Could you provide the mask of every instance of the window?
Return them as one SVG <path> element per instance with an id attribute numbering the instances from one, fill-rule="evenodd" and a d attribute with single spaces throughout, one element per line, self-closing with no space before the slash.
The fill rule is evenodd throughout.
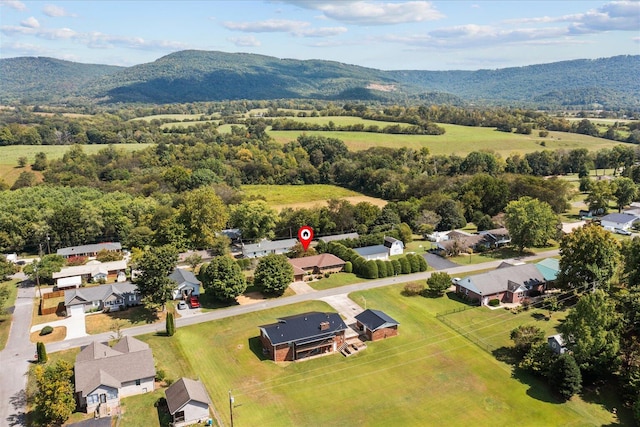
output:
<path id="1" fill-rule="evenodd" d="M 107 396 L 109 400 L 117 399 L 118 395 L 118 393 L 116 389 L 111 389 L 107 391 Z"/>
<path id="2" fill-rule="evenodd" d="M 129 302 L 134 302 L 136 300 L 135 295 L 131 294 L 130 294 L 128 298 L 129 298 Z"/>
<path id="3" fill-rule="evenodd" d="M 135 381 L 135 385 L 137 386 L 140 386 L 141 385 L 141 381 L 142 380 L 138 379 Z"/>
<path id="4" fill-rule="evenodd" d="M 87 405 L 97 404 L 99 400 L 99 398 L 97 394 L 90 394 L 92 395 L 88 395 L 86 399 L 87 403 Z"/>

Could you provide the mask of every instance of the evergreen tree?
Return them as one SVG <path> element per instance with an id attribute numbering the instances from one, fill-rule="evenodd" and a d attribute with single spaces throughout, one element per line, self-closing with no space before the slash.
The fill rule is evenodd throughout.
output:
<path id="1" fill-rule="evenodd" d="M 574 395 L 580 392 L 582 388 L 582 375 L 574 357 L 569 352 L 561 355 L 551 364 L 548 375 L 549 382 L 553 389 L 558 392 L 563 399 L 568 400 Z"/>
<path id="2" fill-rule="evenodd" d="M 37 342 L 37 362 L 43 364 L 47 362 L 48 361 L 48 357 L 45 344 L 42 342 Z"/>
<path id="3" fill-rule="evenodd" d="M 175 322 L 173 313 L 169 312 L 166 317 L 166 332 L 167 336 L 173 336 L 175 332 Z"/>

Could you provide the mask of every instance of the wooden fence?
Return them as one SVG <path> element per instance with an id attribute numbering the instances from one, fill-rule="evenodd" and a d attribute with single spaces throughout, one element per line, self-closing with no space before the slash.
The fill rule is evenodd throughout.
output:
<path id="1" fill-rule="evenodd" d="M 64 295 L 64 291 L 60 290 L 59 291 L 55 291 L 48 293 L 46 293 L 42 294 L 42 298 L 47 299 L 61 297 L 65 296 Z"/>

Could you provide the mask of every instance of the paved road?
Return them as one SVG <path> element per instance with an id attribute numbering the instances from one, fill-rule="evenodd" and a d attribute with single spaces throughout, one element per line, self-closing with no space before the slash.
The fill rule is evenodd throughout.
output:
<path id="1" fill-rule="evenodd" d="M 35 295 L 35 287 L 31 283 L 24 281 L 20 284 L 14 310 L 10 333 L 5 349 L 0 352 L 0 426 L 25 426 L 26 396 L 25 392 L 26 384 L 26 375 L 30 361 L 34 360 L 35 346 L 30 340 L 29 332 Z M 15 275 L 14 277 L 24 280 L 24 276 Z"/>
<path id="2" fill-rule="evenodd" d="M 425 253 L 423 256 L 427 262 L 429 266 L 436 270 L 443 270 L 457 267 L 459 265 L 447 259 L 432 253 Z"/>

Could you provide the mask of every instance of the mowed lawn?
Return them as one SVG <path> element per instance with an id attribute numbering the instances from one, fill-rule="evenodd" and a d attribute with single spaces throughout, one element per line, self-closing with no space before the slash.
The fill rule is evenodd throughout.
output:
<path id="1" fill-rule="evenodd" d="M 382 309 L 401 323 L 399 337 L 369 344 L 366 350 L 349 358 L 333 355 L 296 363 L 276 364 L 263 358 L 258 338 L 258 326 L 273 322 L 279 317 L 315 310 L 333 310 L 322 302 L 308 302 L 178 329 L 174 338 L 152 337 L 148 338 L 160 365 L 167 339 L 174 341 L 196 376 L 204 382 L 215 405 L 225 422 L 229 424 L 228 393 L 230 389 L 235 399 L 234 422 L 238 425 L 287 426 L 309 426 L 316 425 L 425 426 L 513 425 L 524 426 L 557 425 L 599 425 L 614 423 L 617 419 L 595 399 L 588 403 L 577 397 L 564 404 L 558 402 L 543 383 L 527 376 L 513 377 L 511 366 L 499 361 L 435 318 L 437 312 L 462 306 L 459 302 L 445 298 L 401 297 L 402 286 L 393 286 L 351 295 L 359 304 L 365 296 L 367 307 Z M 491 326 L 491 335 L 507 336 L 518 320 L 517 316 L 502 310 L 509 320 L 501 324 L 497 314 L 477 312 L 483 321 Z M 524 314 L 523 322 L 534 321 L 529 314 Z"/>
<path id="2" fill-rule="evenodd" d="M 241 186 L 241 190 L 247 197 L 264 198 L 272 208 L 280 210 L 286 207 L 299 208 L 326 205 L 326 202 L 331 199 L 345 199 L 354 204 L 362 201 L 366 201 L 382 208 L 387 202 L 382 199 L 366 196 L 360 193 L 337 186 L 321 184 L 312 184 L 310 185 L 245 185 Z"/>
<path id="3" fill-rule="evenodd" d="M 12 315 L 7 308 L 14 306 L 17 298 L 18 285 L 19 281 L 17 280 L 6 281 L 0 282 L 0 288 L 5 288 L 9 291 L 7 299 L 4 304 L 4 311 L 0 311 L 0 350 L 3 350 L 9 337 Z"/>
<path id="4" fill-rule="evenodd" d="M 4 180 L 7 184 L 12 185 L 22 171 L 31 171 L 30 165 L 35 161 L 35 155 L 40 152 L 44 152 L 48 160 L 62 158 L 71 146 L 69 145 L 57 145 L 53 146 L 47 145 L 15 145 L 0 147 L 0 179 Z M 114 148 L 129 151 L 133 151 L 143 149 L 155 144 L 115 144 Z M 86 154 L 94 154 L 103 149 L 107 148 L 107 145 L 86 144 L 81 146 Z M 18 168 L 18 159 L 21 157 L 26 157 L 28 161 L 27 168 Z M 34 172 L 39 175 L 41 172 Z"/>

